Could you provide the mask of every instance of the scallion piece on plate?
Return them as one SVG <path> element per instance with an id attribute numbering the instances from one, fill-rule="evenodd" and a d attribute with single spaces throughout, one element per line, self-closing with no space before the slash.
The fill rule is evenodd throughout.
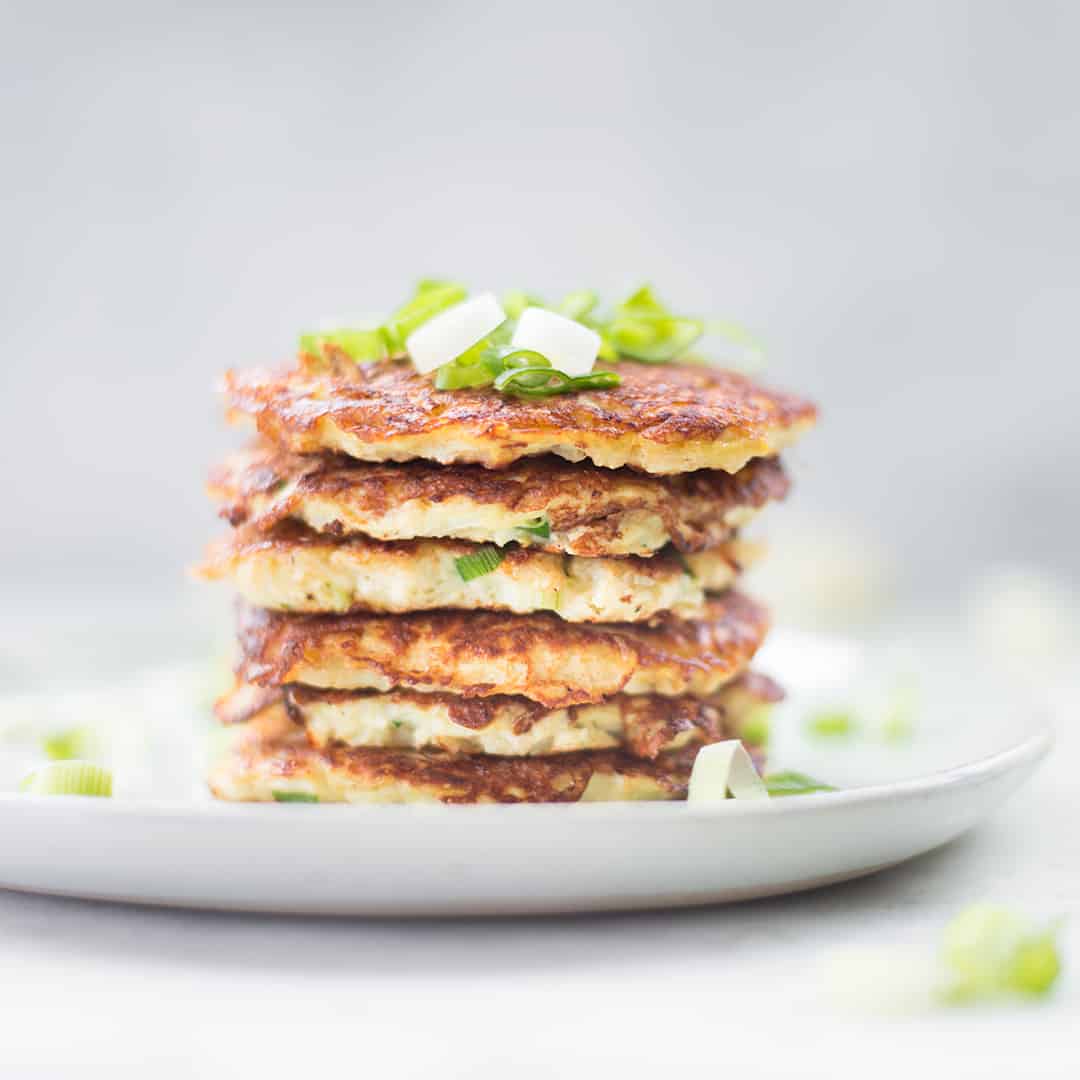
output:
<path id="1" fill-rule="evenodd" d="M 764 781 L 769 794 L 775 797 L 835 791 L 835 788 L 798 771 L 783 771 L 766 775 Z"/>
<path id="2" fill-rule="evenodd" d="M 281 803 L 318 803 L 319 799 L 317 795 L 305 792 L 274 789 L 271 793 L 274 801 Z"/>
<path id="3" fill-rule="evenodd" d="M 853 713 L 847 710 L 839 709 L 833 709 L 819 712 L 812 715 L 806 720 L 806 730 L 811 736 L 828 739 L 841 739 L 851 737 L 859 726 Z"/>
<path id="4" fill-rule="evenodd" d="M 730 796 L 736 799 L 768 799 L 769 793 L 741 741 L 734 739 L 708 745 L 699 752 L 692 767 L 687 796 L 688 802 L 697 803 L 721 801 Z"/>
<path id="5" fill-rule="evenodd" d="M 495 570 L 503 560 L 504 552 L 499 548 L 492 545 L 485 545 L 467 555 L 455 558 L 454 562 L 459 575 L 463 582 L 467 582 L 488 574 Z"/>
<path id="6" fill-rule="evenodd" d="M 93 758 L 96 754 L 98 739 L 89 727 L 77 727 L 45 735 L 42 739 L 42 748 L 47 757 L 55 761 L 63 761 Z"/>
<path id="7" fill-rule="evenodd" d="M 97 797 L 112 797 L 112 774 L 107 768 L 88 762 L 71 760 L 54 762 L 34 770 L 24 778 L 18 790 L 23 793 L 41 795 L 71 795 Z"/>

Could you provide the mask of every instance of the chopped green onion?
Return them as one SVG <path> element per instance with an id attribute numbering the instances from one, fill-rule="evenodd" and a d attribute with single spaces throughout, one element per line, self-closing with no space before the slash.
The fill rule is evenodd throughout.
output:
<path id="1" fill-rule="evenodd" d="M 1060 973 L 1060 959 L 1056 942 L 1056 926 L 1042 934 L 1027 940 L 1016 950 L 1008 975 L 1008 985 L 1015 992 L 1032 996 L 1040 996 L 1050 992 Z"/>
<path id="2" fill-rule="evenodd" d="M 1059 976 L 1060 964 L 1055 938 L 1056 926 L 1035 932 L 1028 922 L 1006 909 L 990 905 L 977 905 L 961 912 L 945 929 L 942 957 L 952 976 L 945 994 L 947 1000 L 960 1003 L 1009 992 L 1041 997 L 1049 992 Z"/>
<path id="3" fill-rule="evenodd" d="M 460 284 L 427 280 L 420 283 L 413 298 L 397 309 L 387 320 L 382 329 L 391 352 L 400 353 L 405 351 L 405 341 L 415 330 L 443 311 L 465 300 L 468 294 L 467 289 Z"/>
<path id="4" fill-rule="evenodd" d="M 675 316 L 656 296 L 651 287 L 646 285 L 640 288 L 617 308 L 613 319 L 602 327 L 604 339 L 619 355 L 647 363 L 665 363 L 688 351 L 705 332 L 705 323 L 701 320 Z"/>
<path id="5" fill-rule="evenodd" d="M 816 737 L 827 738 L 846 738 L 854 734 L 859 726 L 852 712 L 841 710 L 830 710 L 817 713 L 809 717 L 806 723 L 806 729 L 808 733 Z"/>
<path id="6" fill-rule="evenodd" d="M 816 780 L 800 772 L 794 771 L 784 771 L 767 775 L 764 780 L 770 795 L 777 796 L 799 795 L 817 792 L 825 792 L 836 791 L 834 787 Z"/>
<path id="7" fill-rule="evenodd" d="M 454 560 L 457 571 L 463 582 L 467 582 L 490 573 L 496 569 L 504 559 L 504 551 L 492 545 L 485 545 L 467 555 L 459 557 Z"/>
<path id="8" fill-rule="evenodd" d="M 599 302 L 599 298 L 596 292 L 592 290 L 580 290 L 569 294 L 560 302 L 558 312 L 576 321 L 581 321 L 589 316 Z"/>
<path id="9" fill-rule="evenodd" d="M 463 288 L 460 284 L 447 279 L 429 278 L 422 278 L 416 284 L 414 290 L 414 295 L 419 295 L 436 290 L 452 288 Z"/>
<path id="10" fill-rule="evenodd" d="M 42 740 L 42 749 L 49 758 L 55 761 L 61 761 L 91 758 L 96 755 L 98 748 L 98 739 L 91 728 L 82 726 L 44 736 Z"/>
<path id="11" fill-rule="evenodd" d="M 513 320 L 517 320 L 528 307 L 547 307 L 543 300 L 522 290 L 508 290 L 501 296 L 500 301 L 508 317 Z"/>
<path id="12" fill-rule="evenodd" d="M 304 792 L 275 789 L 271 793 L 274 801 L 281 803 L 318 803 L 319 799 L 317 795 Z"/>
<path id="13" fill-rule="evenodd" d="M 494 385 L 497 390 L 523 397 L 547 397 L 559 394 L 598 389 L 607 389 L 620 385 L 621 379 L 617 373 L 609 371 L 598 371 L 582 376 L 572 377 L 554 369 L 535 366 L 506 370 L 495 379 Z M 538 383 L 538 375 L 547 376 L 542 383 Z"/>
<path id="14" fill-rule="evenodd" d="M 462 365 L 455 361 L 436 369 L 435 389 L 446 391 L 484 387 L 492 384 L 494 377 L 485 364 Z"/>
<path id="15" fill-rule="evenodd" d="M 529 368 L 533 369 L 540 368 L 545 370 L 541 372 L 522 377 L 519 382 L 526 387 L 536 387 L 543 386 L 550 378 L 549 370 L 553 367 L 550 360 L 540 353 L 530 349 L 514 348 L 501 357 L 501 370 L 498 374 L 508 371 Z"/>
<path id="16" fill-rule="evenodd" d="M 516 527 L 519 531 L 522 531 L 540 539 L 549 539 L 551 534 L 550 524 L 545 517 L 541 515 L 523 524 Z"/>
<path id="17" fill-rule="evenodd" d="M 314 332 L 301 335 L 299 343 L 300 352 L 318 357 L 322 355 L 325 346 L 332 346 L 342 351 L 355 361 L 362 362 L 383 359 L 388 353 L 387 340 L 381 328 L 343 328 L 322 332 Z"/>
<path id="18" fill-rule="evenodd" d="M 752 707 L 739 727 L 739 737 L 745 742 L 758 746 L 764 746 L 768 744 L 770 733 L 770 721 L 772 706 L 762 703 Z"/>
<path id="19" fill-rule="evenodd" d="M 26 776 L 20 785 L 20 792 L 31 794 L 46 795 L 112 797 L 112 774 L 107 768 L 88 762 L 71 760 L 55 762 L 35 770 Z"/>

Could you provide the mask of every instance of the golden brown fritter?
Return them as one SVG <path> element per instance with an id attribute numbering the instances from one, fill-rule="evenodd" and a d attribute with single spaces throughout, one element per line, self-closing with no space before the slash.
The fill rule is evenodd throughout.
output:
<path id="1" fill-rule="evenodd" d="M 701 365 L 675 363 L 652 366 L 626 362 L 616 365 L 623 382 L 614 389 L 522 400 L 485 389 L 442 392 L 404 360 L 390 360 L 358 365 L 340 365 L 331 372 L 296 369 L 283 374 L 263 371 L 229 372 L 224 386 L 232 419 L 252 419 L 261 433 L 282 448 L 301 454 L 339 452 L 363 461 L 403 461 L 420 458 L 447 464 L 473 463 L 496 469 L 524 457 L 551 454 L 573 461 L 588 459 L 605 468 L 629 466 L 651 473 L 667 474 L 714 468 L 735 473 L 753 458 L 775 455 L 815 422 L 817 409 L 803 398 L 758 387 L 744 376 Z"/>
<path id="2" fill-rule="evenodd" d="M 736 736 L 744 720 L 756 707 L 780 699 L 779 687 L 762 675 L 748 673 L 708 698 L 616 695 L 600 703 L 552 709 L 523 697 L 507 696 L 468 698 L 453 694 L 398 690 L 387 692 L 322 690 L 293 685 L 277 691 L 276 698 L 242 684 L 220 701 L 217 712 L 222 721 L 250 720 L 283 701 L 289 715 L 305 728 L 310 742 L 319 748 L 335 744 L 404 749 L 436 749 L 467 755 L 542 756 L 585 750 L 620 749 L 636 757 L 655 758 L 694 743 L 709 743 Z"/>
<path id="3" fill-rule="evenodd" d="M 684 799 L 698 745 L 647 761 L 616 750 L 586 751 L 534 758 L 454 755 L 443 752 L 333 746 L 320 749 L 309 744 L 302 730 L 289 720 L 282 705 L 246 725 L 240 738 L 211 768 L 209 785 L 216 798 L 232 801 L 270 801 L 277 797 L 299 794 L 316 797 L 320 802 L 382 803 L 493 803 L 662 800 Z M 763 754 L 752 747 L 752 753 L 760 769 Z"/>
<path id="4" fill-rule="evenodd" d="M 263 444 L 232 456 L 212 471 L 208 488 L 231 524 L 266 530 L 286 519 L 298 520 L 314 530 L 336 536 L 363 534 L 383 541 L 435 537 L 528 546 L 589 557 L 651 554 L 669 544 L 686 553 L 717 546 L 768 501 L 784 498 L 790 484 L 776 458 L 755 459 L 735 474 L 710 469 L 661 479 L 627 469 L 611 470 L 549 458 L 526 460 L 507 470 L 489 470 L 477 465 L 440 466 L 425 462 L 368 464 L 339 456 L 307 457 L 283 453 Z"/>
<path id="5" fill-rule="evenodd" d="M 519 615 L 495 612 L 420 612 L 401 615 L 355 614 L 336 616 L 287 615 L 241 605 L 238 614 L 241 655 L 237 673 L 241 681 L 268 686 L 291 683 L 334 689 L 447 691 L 465 696 L 521 695 L 551 708 L 600 701 L 616 693 L 708 696 L 744 669 L 764 640 L 769 622 L 765 607 L 731 590 L 708 600 L 700 618 L 685 620 L 666 616 L 649 625 L 570 624 L 550 612 Z"/>
<path id="6" fill-rule="evenodd" d="M 228 578 L 246 600 L 257 606 L 278 611 L 340 613 L 357 610 L 403 612 L 444 608 L 506 610 L 521 613 L 551 609 L 570 622 L 635 622 L 669 611 L 691 616 L 701 612 L 706 591 L 718 591 L 729 586 L 755 550 L 736 539 L 708 551 L 687 556 L 659 555 L 652 557 L 588 558 L 556 555 L 512 545 L 502 550 L 502 560 L 492 571 L 465 581 L 456 561 L 477 551 L 479 546 L 456 540 L 380 541 L 354 537 L 339 542 L 286 521 L 267 534 L 249 529 L 238 530 L 213 547 L 199 572 L 208 579 Z"/>

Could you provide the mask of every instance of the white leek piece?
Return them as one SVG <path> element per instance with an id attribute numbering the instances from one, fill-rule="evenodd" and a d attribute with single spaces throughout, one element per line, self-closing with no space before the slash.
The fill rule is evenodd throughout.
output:
<path id="1" fill-rule="evenodd" d="M 769 797 L 767 789 L 744 746 L 739 740 L 729 740 L 705 746 L 698 754 L 693 766 L 688 789 L 688 801 L 702 803 L 723 800 L 730 794 L 734 799 L 765 799 Z"/>
<path id="2" fill-rule="evenodd" d="M 518 322 L 512 341 L 513 348 L 532 350 L 546 357 L 553 368 L 573 377 L 585 375 L 592 371 L 601 345 L 601 338 L 597 333 L 572 319 L 541 308 L 530 307 L 523 312 Z"/>
<path id="3" fill-rule="evenodd" d="M 505 321 L 506 315 L 493 293 L 484 293 L 450 307 L 424 323 L 406 339 L 406 349 L 416 369 L 424 374 L 454 360 L 483 339 Z"/>

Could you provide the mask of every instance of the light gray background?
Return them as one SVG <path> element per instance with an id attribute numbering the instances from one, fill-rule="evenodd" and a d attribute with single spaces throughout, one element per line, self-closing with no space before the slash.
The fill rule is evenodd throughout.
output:
<path id="1" fill-rule="evenodd" d="M 796 456 L 799 510 L 855 523 L 898 554 L 904 601 L 929 609 L 948 601 L 987 563 L 1022 560 L 1064 574 L 1076 569 L 1077 470 L 1080 154 L 1076 123 L 1080 5 L 1061 3 L 626 3 L 265 5 L 5 3 L 0 38 L 4 74 L 0 289 L 6 349 L 0 371 L 0 437 L 7 476 L 0 544 L 1 575 L 23 586 L 89 580 L 168 590 L 216 526 L 200 491 L 205 466 L 235 439 L 225 431 L 210 386 L 222 367 L 285 358 L 299 329 L 326 315 L 378 310 L 396 302 L 418 274 L 458 275 L 478 287 L 625 289 L 647 277 L 680 307 L 742 318 L 768 339 L 772 380 L 813 394 L 824 406 L 824 424 Z"/>

